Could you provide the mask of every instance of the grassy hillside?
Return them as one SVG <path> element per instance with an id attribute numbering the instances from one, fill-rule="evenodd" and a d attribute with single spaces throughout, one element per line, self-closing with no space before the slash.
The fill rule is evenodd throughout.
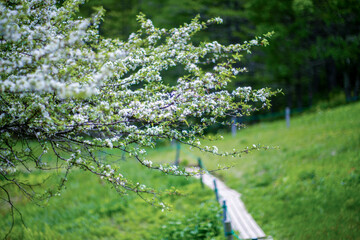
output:
<path id="1" fill-rule="evenodd" d="M 286 129 L 284 122 L 263 124 L 239 133 L 239 143 L 249 142 L 277 145 L 281 148 L 276 151 L 267 151 L 255 153 L 245 159 L 244 164 L 240 164 L 228 174 L 224 175 L 226 180 L 230 185 L 244 194 L 243 200 L 267 233 L 272 235 L 277 239 L 359 239 L 360 231 L 360 103 L 335 109 L 302 116 L 292 120 L 290 129 Z M 241 140 L 242 135 L 247 140 Z"/>
<path id="2" fill-rule="evenodd" d="M 196 158 L 200 156 L 206 168 L 211 169 L 217 168 L 218 164 L 235 166 L 233 168 L 215 173 L 231 187 L 239 191 L 248 209 L 267 234 L 279 240 L 288 239 L 360 239 L 360 104 L 357 103 L 334 109 L 303 115 L 291 119 L 291 126 L 287 129 L 284 121 L 262 123 L 240 130 L 235 138 L 230 135 L 224 135 L 224 140 L 216 143 L 220 149 L 230 150 L 234 147 L 241 148 L 255 144 L 279 146 L 278 150 L 255 151 L 238 159 L 230 158 L 220 158 L 183 148 L 180 157 L 183 163 L 196 163 Z M 80 171 L 75 171 L 70 175 L 67 189 L 58 197 L 52 199 L 42 207 L 31 204 L 22 196 L 16 196 L 15 203 L 23 214 L 27 228 L 21 225 L 18 219 L 10 239 L 222 239 L 222 226 L 218 216 L 220 209 L 214 201 L 214 194 L 209 190 L 202 190 L 196 180 L 177 177 L 171 177 L 141 168 L 130 159 L 119 162 L 128 175 L 147 185 L 163 189 L 173 186 L 180 188 L 186 196 L 169 196 L 164 199 L 174 206 L 172 212 L 164 212 L 146 204 L 134 195 L 119 197 L 112 189 L 97 178 Z M 167 162 L 174 162 L 175 152 L 174 147 L 164 147 L 150 153 L 150 158 L 156 161 Z M 10 225 L 10 217 L 5 205 L 0 205 L 0 235 L 4 236 Z M 36 174 L 31 177 L 41 179 L 45 176 Z"/>
<path id="3" fill-rule="evenodd" d="M 334 109 L 321 111 L 292 118 L 290 128 L 286 128 L 285 121 L 263 123 L 240 130 L 235 138 L 230 135 L 224 135 L 224 140 L 218 143 L 219 148 L 225 149 L 240 148 L 254 144 L 260 144 L 278 146 L 278 150 L 256 151 L 239 159 L 227 158 L 220 158 L 194 151 L 185 150 L 181 152 L 181 159 L 187 161 L 194 162 L 194 156 L 201 156 L 207 168 L 212 169 L 216 168 L 218 164 L 234 164 L 233 169 L 216 172 L 228 185 L 242 193 L 242 198 L 249 210 L 266 233 L 279 240 L 290 239 L 360 239 L 360 102 Z M 160 155 L 164 158 L 174 158 L 174 150 L 164 152 Z"/>
<path id="4" fill-rule="evenodd" d="M 174 186 L 182 192 L 183 196 L 163 196 L 164 201 L 172 205 L 172 211 L 163 211 L 146 203 L 136 195 L 120 196 L 107 184 L 103 182 L 97 177 L 79 170 L 72 172 L 68 178 L 67 188 L 63 190 L 60 197 L 54 197 L 38 206 L 30 202 L 21 194 L 13 194 L 13 200 L 16 206 L 22 213 L 26 226 L 22 225 L 17 214 L 15 227 L 8 239 L 42 240 L 67 239 L 112 239 L 128 240 L 139 239 L 148 239 L 152 240 L 165 239 L 215 239 L 223 239 L 223 234 L 221 220 L 221 209 L 216 202 L 213 192 L 208 189 L 201 189 L 200 183 L 196 179 L 166 176 L 155 171 L 150 171 L 141 166 L 131 159 L 124 161 L 119 161 L 127 176 L 140 182 L 158 189 L 168 189 Z M 2 240 L 12 224 L 8 206 L 2 202 L 0 206 L 0 236 Z M 46 177 L 45 173 L 31 174 L 32 181 L 38 182 Z"/>

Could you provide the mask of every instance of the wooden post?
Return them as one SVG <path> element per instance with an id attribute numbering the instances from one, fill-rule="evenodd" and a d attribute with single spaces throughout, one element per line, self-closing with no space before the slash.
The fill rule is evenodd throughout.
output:
<path id="1" fill-rule="evenodd" d="M 224 228 L 225 236 L 227 240 L 233 240 L 233 233 L 231 223 L 230 221 L 226 221 L 225 223 L 224 221 Z"/>
<path id="2" fill-rule="evenodd" d="M 217 187 L 216 183 L 216 179 L 213 180 L 214 186 L 214 190 L 217 202 L 219 202 L 218 190 Z"/>
<path id="3" fill-rule="evenodd" d="M 223 212 L 223 221 L 224 223 L 227 219 L 227 209 L 226 202 L 227 201 L 223 200 L 223 206 L 222 204 Z"/>
<path id="4" fill-rule="evenodd" d="M 180 150 L 180 144 L 178 141 L 176 144 L 176 152 L 175 161 L 174 165 L 179 166 L 179 162 Z"/>
<path id="5" fill-rule="evenodd" d="M 232 123 L 231 127 L 232 137 L 235 137 L 236 135 L 237 128 L 236 125 L 236 117 L 232 117 Z"/>
<path id="6" fill-rule="evenodd" d="M 227 240 L 233 240 L 233 233 L 231 223 L 229 218 L 228 220 L 227 211 L 226 201 L 224 199 L 223 204 L 223 216 L 224 232 L 225 236 Z"/>
<path id="7" fill-rule="evenodd" d="M 285 115 L 287 128 L 291 127 L 290 126 L 290 108 L 288 107 L 286 107 L 285 111 Z"/>
<path id="8" fill-rule="evenodd" d="M 198 158 L 198 165 L 200 169 L 200 180 L 202 188 L 204 188 L 204 186 L 202 174 L 203 167 L 202 163 L 201 158 Z"/>

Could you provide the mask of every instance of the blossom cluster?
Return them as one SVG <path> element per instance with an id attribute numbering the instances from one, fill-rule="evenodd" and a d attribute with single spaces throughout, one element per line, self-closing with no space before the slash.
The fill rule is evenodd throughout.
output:
<path id="1" fill-rule="evenodd" d="M 152 189 L 132 182 L 124 177 L 120 170 L 110 165 L 105 165 L 97 156 L 99 149 L 108 148 L 117 149 L 138 160 L 142 165 L 173 175 L 189 175 L 184 170 L 180 170 L 175 166 L 165 166 L 153 163 L 145 158 L 146 148 L 155 147 L 158 140 L 175 140 L 214 154 L 236 156 L 243 152 L 221 153 L 216 146 L 206 148 L 202 146 L 199 140 L 204 134 L 205 129 L 218 122 L 226 124 L 229 116 L 237 116 L 257 110 L 252 104 L 258 101 L 263 102 L 263 107 L 269 105 L 269 99 L 274 93 L 267 89 L 254 90 L 248 87 L 241 87 L 231 92 L 227 90 L 228 83 L 238 75 L 247 70 L 238 64 L 241 54 L 249 52 L 253 46 L 266 45 L 269 35 L 239 44 L 223 45 L 215 41 L 195 44 L 191 40 L 195 34 L 213 24 L 222 23 L 222 19 L 218 18 L 202 21 L 198 17 L 178 28 L 168 29 L 161 29 L 154 26 L 151 20 L 140 14 L 138 20 L 141 30 L 130 35 L 127 41 L 99 37 L 98 27 L 103 14 L 101 10 L 90 19 L 75 18 L 75 11 L 83 1 L 77 0 L 67 0 L 62 6 L 58 7 L 55 0 L 19 0 L 16 4 L 0 3 L 0 141 L 0 174 L 7 179 L 18 168 L 31 170 L 32 166 L 46 171 L 54 168 L 44 166 L 43 154 L 51 150 L 63 164 L 59 166 L 67 170 L 78 167 L 95 174 L 112 184 L 116 189 L 129 190 L 139 193 L 155 193 Z M 177 79 L 176 86 L 169 85 L 163 78 L 165 71 L 176 66 L 183 67 L 185 74 Z M 40 146 L 41 151 L 34 151 L 33 142 Z"/>

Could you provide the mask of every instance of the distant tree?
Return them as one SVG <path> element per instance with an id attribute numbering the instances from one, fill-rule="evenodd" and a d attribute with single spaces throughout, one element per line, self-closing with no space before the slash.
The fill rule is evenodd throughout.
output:
<path id="1" fill-rule="evenodd" d="M 260 147 L 255 145 L 245 149 L 231 152 L 219 152 L 216 146 L 203 146 L 200 141 L 204 136 L 204 130 L 215 123 L 229 124 L 226 120 L 229 115 L 240 116 L 270 106 L 269 97 L 275 94 L 268 89 L 253 90 L 248 87 L 240 87 L 230 92 L 225 89 L 230 80 L 246 69 L 233 67 L 240 59 L 240 54 L 258 45 L 267 45 L 267 35 L 241 44 L 222 45 L 217 42 L 202 42 L 194 45 L 191 40 L 194 35 L 211 24 L 223 22 L 219 17 L 201 23 L 198 17 L 178 28 L 160 29 L 153 26 L 152 21 L 139 14 L 138 19 L 141 28 L 126 41 L 99 37 L 98 29 L 104 10 L 100 10 L 93 17 L 85 19 L 75 17 L 81 0 L 68 0 L 58 7 L 55 0 L 21 0 L 12 2 L 0 3 L 0 49 L 0 182 L 1 199 L 11 205 L 11 211 L 15 210 L 11 197 L 11 187 L 16 186 L 28 199 L 39 200 L 58 195 L 65 183 L 69 172 L 75 168 L 82 169 L 98 176 L 113 186 L 121 194 L 131 190 L 143 198 L 147 193 L 157 207 L 167 207 L 156 199 L 157 191 L 125 177 L 126 170 L 97 157 L 99 149 L 116 149 L 131 156 L 144 166 L 174 175 L 191 175 L 184 170 L 171 165 L 156 164 L 145 158 L 146 148 L 155 147 L 158 140 L 175 140 L 198 149 L 223 156 L 236 156 Z M 26 176 L 41 171 L 64 174 L 57 188 L 42 193 L 36 192 L 26 180 Z M 167 85 L 162 77 L 162 72 L 179 65 L 186 71 L 185 75 L 177 79 L 176 85 Z M 51 152 L 57 159 L 45 158 Z"/>
<path id="2" fill-rule="evenodd" d="M 360 61 L 360 18 L 359 14 L 360 8 L 360 2 L 355 0 L 345 0 L 343 1 L 330 0 L 326 1 L 313 1 L 313 17 L 310 25 L 314 36 L 314 42 L 311 49 L 314 58 L 322 59 L 324 63 L 324 67 L 323 72 L 326 76 L 325 82 L 328 89 L 331 90 L 338 88 L 342 88 L 348 101 L 356 99 L 359 99 L 360 81 L 360 73 L 359 69 Z"/>
<path id="3" fill-rule="evenodd" d="M 269 81 L 270 86 L 284 89 L 287 105 L 300 107 L 311 104 L 316 96 L 323 99 L 327 97 L 330 92 L 339 89 L 343 89 L 348 99 L 358 97 L 360 84 L 360 75 L 358 70 L 360 50 L 360 18 L 358 13 L 360 9 L 360 2 L 355 0 L 338 1 L 334 0 L 321 1 L 311 0 L 300 0 L 284 1 L 272 0 L 268 1 L 262 0 L 251 0 L 244 4 L 245 16 L 254 27 L 250 32 L 255 35 L 266 29 L 275 31 L 274 41 L 269 48 L 263 49 L 264 55 L 257 61 L 265 63 L 266 68 L 260 79 L 266 77 Z"/>
<path id="4" fill-rule="evenodd" d="M 224 21 L 223 27 L 213 26 L 208 31 L 204 31 L 193 38 L 194 42 L 212 39 L 227 44 L 238 42 L 242 39 L 252 38 L 270 30 L 276 31 L 273 43 L 269 48 L 256 50 L 254 55 L 245 56 L 241 64 L 248 66 L 249 73 L 238 77 L 231 83 L 231 88 L 242 86 L 282 88 L 285 94 L 275 99 L 273 110 L 283 109 L 285 105 L 299 108 L 311 105 L 318 100 L 330 97 L 333 92 L 344 91 L 347 100 L 359 99 L 360 85 L 360 74 L 358 69 L 360 50 L 359 44 L 360 22 L 360 1 L 354 0 L 329 0 L 325 1 L 307 0 L 200 0 L 196 1 L 158 0 L 137 1 L 119 0 L 106 0 L 101 2 L 95 1 L 89 1 L 83 9 L 90 13 L 90 6 L 103 5 L 108 11 L 106 22 L 100 27 L 102 35 L 125 39 L 131 31 L 135 31 L 136 24 L 132 20 L 139 11 L 145 12 L 157 25 L 168 28 L 180 25 L 187 19 L 192 18 L 199 13 L 205 18 L 220 16 Z M 171 82 L 175 82 L 177 77 L 185 72 L 177 68 L 163 75 Z"/>
<path id="5" fill-rule="evenodd" d="M 125 0 L 104 0 L 100 1 L 86 1 L 86 3 L 80 6 L 79 15 L 86 17 L 90 17 L 93 13 L 98 11 L 97 9 L 103 8 L 105 12 L 103 19 L 104 20 L 100 25 L 99 30 L 99 34 L 104 37 L 117 38 L 121 40 L 126 40 L 129 36 L 129 34 L 136 31 L 138 27 L 136 20 L 136 16 L 141 11 L 141 1 Z"/>

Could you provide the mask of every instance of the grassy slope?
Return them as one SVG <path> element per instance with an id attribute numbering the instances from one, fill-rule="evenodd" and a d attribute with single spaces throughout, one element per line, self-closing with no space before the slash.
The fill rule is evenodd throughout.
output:
<path id="1" fill-rule="evenodd" d="M 222 163 L 237 164 L 231 169 L 215 173 L 225 180 L 228 185 L 242 193 L 246 206 L 266 233 L 278 239 L 359 239 L 360 233 L 360 104 L 356 103 L 334 109 L 308 114 L 291 119 L 291 126 L 288 130 L 284 121 L 263 123 L 240 130 L 235 138 L 225 134 L 225 139 L 217 144 L 222 149 L 231 149 L 236 146 L 240 148 L 260 143 L 266 145 L 279 146 L 279 150 L 256 151 L 238 160 L 216 157 L 194 151 L 188 154 L 186 150 L 181 153 L 182 158 L 194 163 L 192 155 L 201 156 L 208 169 L 216 168 L 217 164 Z M 168 151 L 161 154 L 162 158 L 169 157 L 173 158 L 174 152 Z"/>
<path id="2" fill-rule="evenodd" d="M 18 216 L 15 226 L 9 239 L 116 239 L 126 240 L 141 239 L 160 239 L 164 223 L 180 234 L 186 226 L 181 221 L 181 216 L 186 215 L 190 218 L 198 218 L 205 215 L 205 224 L 207 217 L 221 209 L 215 203 L 214 196 L 211 190 L 207 189 L 202 190 L 198 181 L 181 177 L 172 177 L 145 169 L 133 161 L 127 161 L 119 161 L 127 176 L 140 180 L 141 183 L 161 189 L 168 189 L 173 186 L 177 187 L 185 196 L 165 196 L 164 201 L 173 205 L 172 212 L 162 212 L 161 209 L 150 206 L 138 197 L 131 195 L 121 197 L 108 185 L 95 176 L 81 171 L 75 171 L 69 175 L 67 189 L 63 191 L 61 197 L 54 197 L 40 207 L 28 202 L 24 196 L 18 194 L 13 199 L 16 205 L 23 215 L 27 228 L 20 224 Z M 0 236 L 2 239 L 10 227 L 11 219 L 7 207 L 3 202 L 0 206 Z M 33 181 L 37 181 L 44 178 L 43 174 L 32 174 Z M 221 227 L 216 227 L 219 235 L 218 240 L 222 237 Z M 171 222 L 176 219 L 175 227 Z M 207 229 L 208 225 L 202 228 Z M 214 210 L 209 211 L 209 207 Z M 216 226 L 221 226 L 220 222 Z M 216 207 L 212 207 L 214 203 Z"/>
<path id="3" fill-rule="evenodd" d="M 181 159 L 195 164 L 194 156 L 201 156 L 208 169 L 216 168 L 218 163 L 237 164 L 233 169 L 216 172 L 229 185 L 243 194 L 242 198 L 249 210 L 268 235 L 272 235 L 276 239 L 358 239 L 360 235 L 360 121 L 360 103 L 334 109 L 292 118 L 290 129 L 285 128 L 285 121 L 259 124 L 239 131 L 236 138 L 226 135 L 224 140 L 216 144 L 222 149 L 231 149 L 235 147 L 243 147 L 259 143 L 268 145 L 279 146 L 280 150 L 257 151 L 240 159 L 218 158 L 211 155 L 185 151 L 181 152 Z M 71 175 L 67 190 L 63 192 L 62 198 L 52 198 L 46 208 L 37 207 L 20 198 L 16 199 L 19 209 L 23 212 L 28 230 L 18 224 L 13 231 L 12 239 L 150 239 L 159 234 L 159 227 L 175 216 L 191 212 L 200 207 L 202 202 L 214 197 L 210 191 L 201 191 L 197 182 L 180 178 L 163 178 L 161 174 L 157 174 L 147 171 L 141 171 L 131 161 L 123 162 L 126 173 L 141 180 L 144 184 L 165 188 L 172 186 L 183 186 L 183 190 L 189 194 L 187 198 L 171 197 L 167 200 L 174 204 L 174 213 L 163 213 L 157 209 L 147 206 L 139 199 L 133 196 L 121 198 L 106 185 L 101 184 L 98 179 L 81 172 L 75 172 Z M 173 149 L 163 148 L 156 152 L 152 152 L 149 157 L 157 161 L 168 162 L 173 161 L 175 154 Z M 0 230 L 1 236 L 7 230 L 9 219 L 4 210 L 5 206 L 1 206 Z"/>
<path id="4" fill-rule="evenodd" d="M 255 153 L 246 159 L 244 165 L 237 166 L 235 170 L 242 172 L 241 178 L 234 171 L 225 178 L 230 185 L 244 194 L 245 203 L 267 233 L 272 235 L 277 239 L 358 239 L 360 234 L 360 103 L 332 110 L 320 112 L 293 119 L 290 129 L 286 129 L 283 122 L 264 124 L 244 131 L 239 137 L 243 136 L 250 142 L 276 145 L 280 146 L 280 150 Z"/>

